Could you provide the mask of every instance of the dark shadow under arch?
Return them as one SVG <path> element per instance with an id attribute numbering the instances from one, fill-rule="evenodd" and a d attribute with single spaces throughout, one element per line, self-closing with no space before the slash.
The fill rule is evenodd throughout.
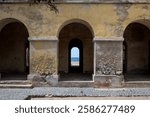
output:
<path id="1" fill-rule="evenodd" d="M 2 75 L 2 80 L 26 80 L 27 78 L 27 74 L 29 74 L 29 42 L 28 40 L 29 34 L 27 29 L 23 23 L 17 20 L 13 19 L 11 23 L 11 18 L 7 24 L 6 21 L 4 27 L 1 27 L 0 36 L 0 62 L 1 60 L 0 67 L 0 72 Z M 3 21 L 5 21 L 4 19 Z"/>
<path id="2" fill-rule="evenodd" d="M 123 44 L 123 73 L 126 74 L 127 72 L 127 57 L 128 59 L 127 55 L 127 50 L 128 52 L 127 48 L 128 50 L 126 41 L 124 41 Z"/>
<path id="3" fill-rule="evenodd" d="M 124 37 L 123 50 L 124 55 L 123 58 L 123 71 L 125 76 L 125 80 L 130 81 L 143 81 L 150 80 L 150 31 L 148 26 L 143 24 L 144 23 L 132 22 L 134 23 L 130 23 L 126 28 L 124 32 Z"/>
<path id="4" fill-rule="evenodd" d="M 81 24 L 87 27 L 89 30 L 93 38 L 95 34 L 94 35 L 94 31 L 91 25 L 92 24 L 90 24 L 86 21 L 81 19 L 75 18 L 76 19 L 71 19 L 66 21 L 60 26 L 57 33 L 58 38 L 60 34 L 64 27 L 70 24 L 75 23 Z"/>

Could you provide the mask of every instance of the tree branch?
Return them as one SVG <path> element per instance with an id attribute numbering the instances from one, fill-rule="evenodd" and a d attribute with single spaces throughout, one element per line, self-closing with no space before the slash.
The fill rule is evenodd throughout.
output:
<path id="1" fill-rule="evenodd" d="M 56 5 L 52 2 L 54 2 L 54 0 L 34 0 L 34 3 L 38 3 L 45 2 L 47 3 L 50 9 L 51 10 L 56 12 L 54 13 L 59 13 L 59 12 Z"/>

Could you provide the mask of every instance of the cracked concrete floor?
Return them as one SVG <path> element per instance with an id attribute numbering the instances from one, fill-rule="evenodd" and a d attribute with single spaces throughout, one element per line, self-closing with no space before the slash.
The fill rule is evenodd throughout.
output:
<path id="1" fill-rule="evenodd" d="M 3 89 L 1 87 L 0 92 L 0 100 L 22 100 L 29 99 L 30 96 L 31 98 L 36 96 L 41 97 L 45 96 L 62 97 L 98 97 L 111 97 L 109 98 L 116 97 L 149 97 L 150 95 L 150 88 L 110 88 L 112 89 L 106 88 L 102 89 L 94 88 L 85 88 L 67 87 L 69 88 L 61 87 L 35 87 L 37 88 L 29 89 L 24 89 L 16 88 L 18 89 L 11 88 Z"/>
<path id="2" fill-rule="evenodd" d="M 140 97 L 142 96 L 138 97 L 32 97 L 31 100 L 150 100 L 150 96 L 146 96 Z"/>

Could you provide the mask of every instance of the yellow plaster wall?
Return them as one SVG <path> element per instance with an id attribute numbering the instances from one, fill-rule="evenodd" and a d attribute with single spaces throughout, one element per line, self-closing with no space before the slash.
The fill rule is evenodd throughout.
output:
<path id="1" fill-rule="evenodd" d="M 30 74 L 34 74 L 35 73 L 42 75 L 53 75 L 57 74 L 57 57 L 56 59 L 57 55 L 57 43 L 55 41 L 51 42 L 47 41 L 31 41 L 30 46 Z"/>
<path id="2" fill-rule="evenodd" d="M 93 29 L 94 33 L 94 36 L 101 37 L 101 38 L 122 37 L 124 29 L 125 29 L 127 25 L 133 21 L 140 19 L 149 19 L 150 15 L 150 4 L 97 4 L 57 4 L 57 9 L 58 7 L 59 12 L 58 14 L 54 14 L 56 13 L 51 11 L 50 10 L 46 5 L 42 4 L 38 5 L 20 4 L 1 4 L 0 7 L 0 19 L 10 18 L 14 18 L 19 20 L 25 24 L 29 32 L 30 37 L 41 37 L 58 36 L 58 32 L 59 28 L 63 25 L 63 23 L 72 19 L 80 19 L 84 20 L 90 24 Z"/>

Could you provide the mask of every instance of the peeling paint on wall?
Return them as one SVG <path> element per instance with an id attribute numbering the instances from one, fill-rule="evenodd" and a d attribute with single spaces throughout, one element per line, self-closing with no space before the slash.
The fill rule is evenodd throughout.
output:
<path id="1" fill-rule="evenodd" d="M 132 5 L 133 4 L 131 4 L 116 4 L 115 6 L 115 10 L 118 17 L 117 21 L 118 21 L 116 25 L 115 30 L 114 32 L 119 36 L 121 36 L 123 34 L 124 30 L 124 28 L 122 24 L 127 18 L 129 13 L 128 12 L 128 8 L 129 10 Z"/>
<path id="2" fill-rule="evenodd" d="M 127 18 L 129 13 L 128 12 L 128 8 L 129 10 L 132 5 L 133 4 L 131 4 L 116 4 L 115 7 L 117 8 L 115 8 L 117 15 L 119 18 L 118 20 L 121 22 L 125 21 Z"/>
<path id="3" fill-rule="evenodd" d="M 56 60 L 55 56 L 51 55 L 53 54 L 49 54 L 46 52 L 35 52 L 37 53 L 32 53 L 32 55 L 31 62 L 32 60 L 31 67 L 32 65 L 31 69 L 32 73 L 37 73 L 41 75 L 47 75 L 45 76 L 50 75 L 55 75 L 56 73 Z"/>
<path id="4" fill-rule="evenodd" d="M 0 19 L 8 18 L 12 17 L 17 19 L 26 24 L 30 34 L 30 36 L 35 37 L 40 37 L 57 36 L 59 28 L 63 25 L 63 23 L 69 20 L 74 19 L 80 19 L 84 20 L 90 24 L 94 31 L 95 36 L 100 37 L 121 37 L 123 34 L 124 30 L 127 25 L 133 21 L 137 20 L 138 18 L 142 19 L 149 18 L 150 16 L 149 7 L 150 9 L 150 4 L 97 4 L 88 4 L 86 7 L 86 4 L 57 4 L 57 6 L 60 11 L 58 14 L 53 13 L 55 12 L 50 11 L 47 5 L 42 4 L 38 5 L 20 4 L 2 4 L 0 7 L 1 8 L 0 13 L 1 14 Z M 80 9 L 80 12 L 77 10 Z"/>

